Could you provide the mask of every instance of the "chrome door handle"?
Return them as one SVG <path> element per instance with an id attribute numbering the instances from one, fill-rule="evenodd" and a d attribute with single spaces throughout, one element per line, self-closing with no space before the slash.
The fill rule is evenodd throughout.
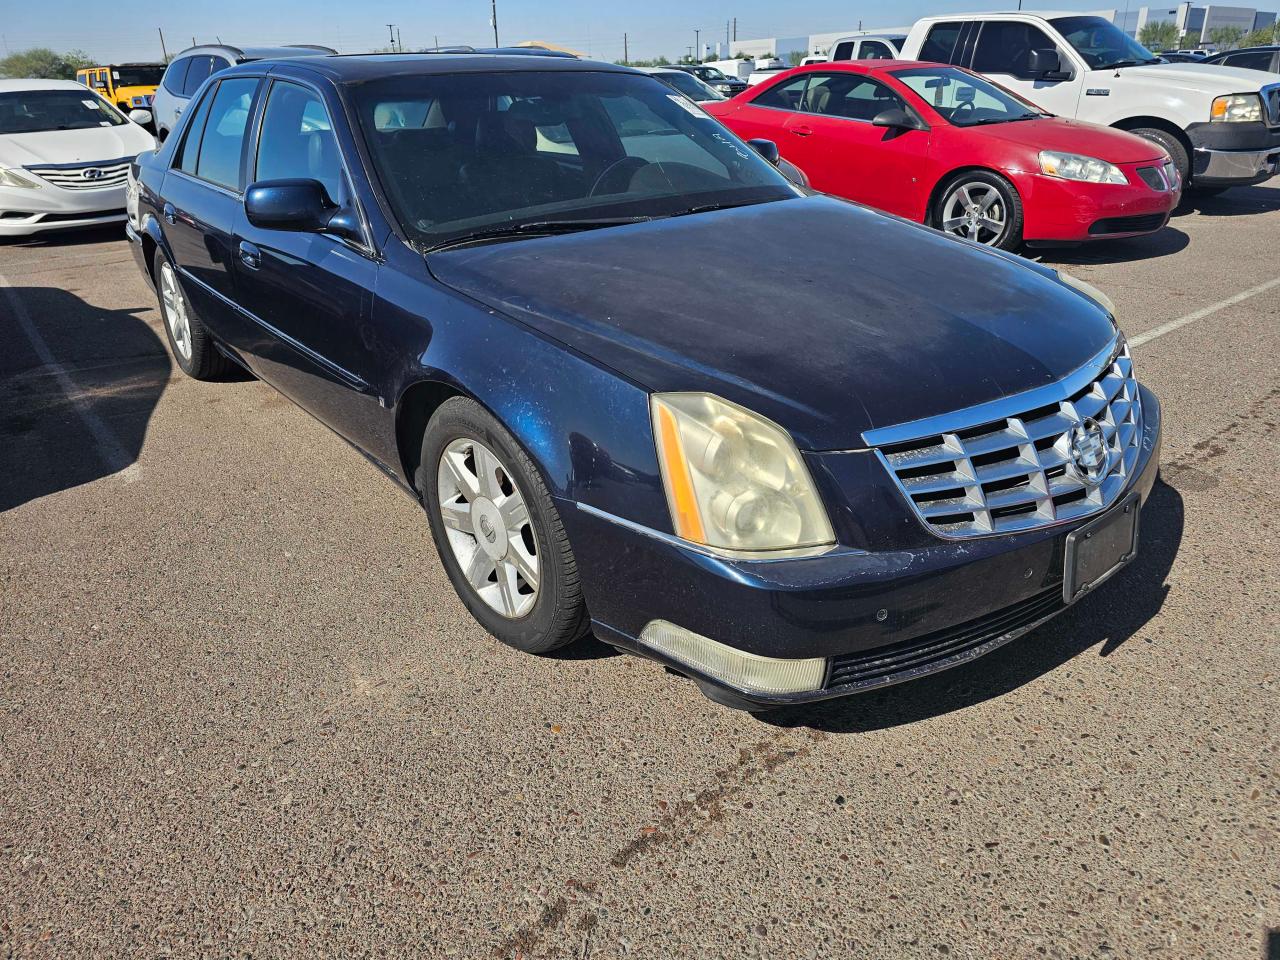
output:
<path id="1" fill-rule="evenodd" d="M 238 249 L 239 257 L 242 263 L 250 269 L 256 270 L 260 267 L 261 261 L 261 250 L 253 244 L 247 241 L 240 241 Z"/>

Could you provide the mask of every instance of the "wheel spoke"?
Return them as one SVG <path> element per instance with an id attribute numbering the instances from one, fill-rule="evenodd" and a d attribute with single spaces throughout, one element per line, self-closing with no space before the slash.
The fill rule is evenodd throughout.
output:
<path id="1" fill-rule="evenodd" d="M 478 591 L 487 586 L 490 573 L 495 570 L 495 562 L 477 545 L 465 567 L 464 575 L 470 585 Z"/>
<path id="2" fill-rule="evenodd" d="M 965 222 L 964 217 L 956 217 L 942 221 L 945 230 L 949 231 L 953 231 L 963 226 Z"/>
<path id="3" fill-rule="evenodd" d="M 470 507 L 464 503 L 458 503 L 451 499 L 447 502 L 441 503 L 440 507 L 442 521 L 446 527 L 473 536 Z"/>
<path id="4" fill-rule="evenodd" d="M 523 544 L 511 543 L 508 552 L 507 559 L 520 574 L 530 588 L 536 591 L 539 584 L 539 578 L 536 559 L 525 554 Z"/>
<path id="5" fill-rule="evenodd" d="M 451 479 L 468 502 L 474 501 L 480 494 L 480 485 L 477 478 L 468 470 L 461 455 L 455 452 L 446 452 L 441 461 L 442 466 L 447 470 Z"/>
<path id="6" fill-rule="evenodd" d="M 497 473 L 500 468 L 500 464 L 496 457 L 486 448 L 476 444 L 473 448 L 481 495 L 495 501 L 503 495 L 497 479 Z"/>
<path id="7" fill-rule="evenodd" d="M 979 204 L 979 211 L 985 214 L 993 204 L 999 200 L 999 194 L 994 190 L 990 190 L 985 198 Z"/>
<path id="8" fill-rule="evenodd" d="M 956 195 L 963 206 L 967 208 L 973 204 L 969 186 L 965 185 L 960 187 Z"/>
<path id="9" fill-rule="evenodd" d="M 529 522 L 529 516 L 527 506 L 520 494 L 516 493 L 506 498 L 497 506 L 503 517 L 508 534 L 514 538 L 518 538 L 524 525 Z"/>
<path id="10" fill-rule="evenodd" d="M 520 598 L 517 588 L 516 573 L 516 568 L 514 564 L 505 560 L 496 565 L 498 590 L 503 613 L 509 617 L 515 616 L 517 611 Z"/>
<path id="11" fill-rule="evenodd" d="M 1003 231 L 1004 227 L 1003 221 L 994 219 L 987 217 L 983 217 L 979 219 L 980 225 L 993 232 L 998 235 Z"/>

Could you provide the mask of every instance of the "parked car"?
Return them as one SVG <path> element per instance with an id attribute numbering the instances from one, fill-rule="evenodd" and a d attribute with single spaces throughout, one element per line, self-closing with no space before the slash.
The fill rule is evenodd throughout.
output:
<path id="1" fill-rule="evenodd" d="M 1280 169 L 1280 83 L 1270 83 L 1256 72 L 1216 65 L 1164 63 L 1105 18 L 1088 14 L 1040 15 L 1026 12 L 927 17 L 915 23 L 900 53 L 905 58 L 954 64 L 982 73 L 1052 113 L 1126 130 L 1159 143 L 1175 161 L 1183 185 L 1207 192 L 1266 181 Z"/>
<path id="2" fill-rule="evenodd" d="M 1280 45 L 1272 45 L 1243 48 L 1220 54 L 1204 59 L 1203 63 L 1276 73 L 1280 73 Z"/>
<path id="3" fill-rule="evenodd" d="M 154 148 L 155 138 L 100 95 L 74 80 L 0 80 L 0 236 L 23 236 L 44 231 L 119 222 L 125 219 L 125 188 L 130 163 L 138 153 Z M 146 111 L 138 111 L 141 122 L 150 121 Z"/>
<path id="4" fill-rule="evenodd" d="M 1203 59 L 1213 55 L 1214 50 L 1207 48 L 1185 48 L 1174 51 L 1182 55 L 1188 55 Z"/>
<path id="5" fill-rule="evenodd" d="M 300 44 L 277 47 L 239 47 L 223 44 L 193 46 L 181 51 L 167 67 L 153 100 L 152 109 L 157 136 L 163 142 L 175 126 L 185 106 L 208 77 L 235 64 L 267 59 L 276 59 L 337 54 L 335 50 L 324 46 Z"/>
<path id="6" fill-rule="evenodd" d="M 95 90 L 125 113 L 133 109 L 150 109 L 154 95 L 165 69 L 165 65 L 158 63 L 123 63 L 119 64 L 84 68 L 77 70 L 76 79 L 81 83 Z"/>
<path id="7" fill-rule="evenodd" d="M 815 63 L 820 63 L 827 62 L 829 58 L 827 56 L 819 54 L 814 54 L 802 58 L 800 65 L 807 65 Z"/>
<path id="8" fill-rule="evenodd" d="M 495 637 L 520 650 L 545 653 L 591 631 L 603 642 L 646 655 L 694 678 L 712 698 L 750 708 L 841 696 L 951 667 L 997 647 L 1077 602 L 1136 554 L 1139 510 L 1156 480 L 1161 406 L 1139 381 L 1105 295 L 1066 274 L 825 196 L 805 196 L 726 129 L 650 75 L 610 65 L 540 57 L 367 57 L 304 58 L 240 65 L 214 78 L 162 148 L 137 158 L 131 241 L 140 270 L 155 283 L 176 364 L 198 379 L 241 363 L 331 427 L 422 503 L 446 572 L 468 609 Z M 545 133 L 568 129 L 575 151 L 543 150 Z M 769 237 L 769 244 L 724 245 L 725 233 Z"/>
<path id="9" fill-rule="evenodd" d="M 713 66 L 700 65 L 675 65 L 674 69 L 683 71 L 691 74 L 716 91 L 726 97 L 734 96 L 747 88 L 747 83 L 736 76 L 729 76 Z"/>
<path id="10" fill-rule="evenodd" d="M 939 64 L 864 60 L 797 68 L 735 100 L 705 107 L 741 137 L 774 139 L 782 155 L 805 171 L 814 189 L 864 203 L 978 242 L 1012 250 L 1026 241 L 1074 242 L 1147 233 L 1163 228 L 1180 197 L 1180 185 L 1171 159 L 1159 145 L 1122 131 L 1049 116 L 1034 105 L 972 72 Z"/>
<path id="11" fill-rule="evenodd" d="M 1159 52 L 1155 54 L 1161 62 L 1172 63 L 1200 63 L 1204 62 L 1204 57 L 1192 54 L 1178 53 L 1180 52 L 1165 51 L 1167 52 Z"/>
<path id="12" fill-rule="evenodd" d="M 725 95 L 717 91 L 694 75 L 677 69 L 665 67 L 639 68 L 676 90 L 696 103 L 724 101 Z"/>
<path id="13" fill-rule="evenodd" d="M 831 45 L 830 61 L 883 59 L 898 59 L 902 45 L 906 38 L 905 32 L 895 33 L 870 33 L 841 38 Z"/>
<path id="14" fill-rule="evenodd" d="M 763 67 L 756 67 L 749 75 L 747 79 L 748 87 L 753 86 L 771 79 L 790 68 L 779 61 L 774 65 Z"/>

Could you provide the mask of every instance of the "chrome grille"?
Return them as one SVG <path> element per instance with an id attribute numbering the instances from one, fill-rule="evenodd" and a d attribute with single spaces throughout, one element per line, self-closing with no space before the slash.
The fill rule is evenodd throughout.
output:
<path id="1" fill-rule="evenodd" d="M 71 164 L 27 166 L 26 169 L 52 185 L 72 190 L 89 189 L 100 189 L 122 185 L 127 179 L 131 158 L 105 161 Z"/>
<path id="2" fill-rule="evenodd" d="M 1262 88 L 1261 94 L 1268 113 L 1268 123 L 1273 126 L 1280 125 L 1280 84 L 1273 84 Z"/>
<path id="3" fill-rule="evenodd" d="M 868 431 L 865 436 L 920 519 L 933 533 L 946 538 L 969 538 L 1017 532 L 1084 517 L 1111 505 L 1127 487 L 1137 459 L 1141 437 L 1140 399 L 1128 347 L 1119 340 L 1063 381 L 1020 395 L 913 424 Z"/>

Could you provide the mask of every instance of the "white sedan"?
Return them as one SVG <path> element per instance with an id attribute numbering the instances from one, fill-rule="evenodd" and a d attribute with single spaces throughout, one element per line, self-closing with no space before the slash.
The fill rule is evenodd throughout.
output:
<path id="1" fill-rule="evenodd" d="M 151 119 L 144 111 L 135 111 L 135 123 L 95 92 L 72 80 L 0 80 L 0 236 L 22 236 L 43 231 L 124 221 L 129 163 L 141 152 L 156 148 L 155 138 L 139 124 Z"/>

